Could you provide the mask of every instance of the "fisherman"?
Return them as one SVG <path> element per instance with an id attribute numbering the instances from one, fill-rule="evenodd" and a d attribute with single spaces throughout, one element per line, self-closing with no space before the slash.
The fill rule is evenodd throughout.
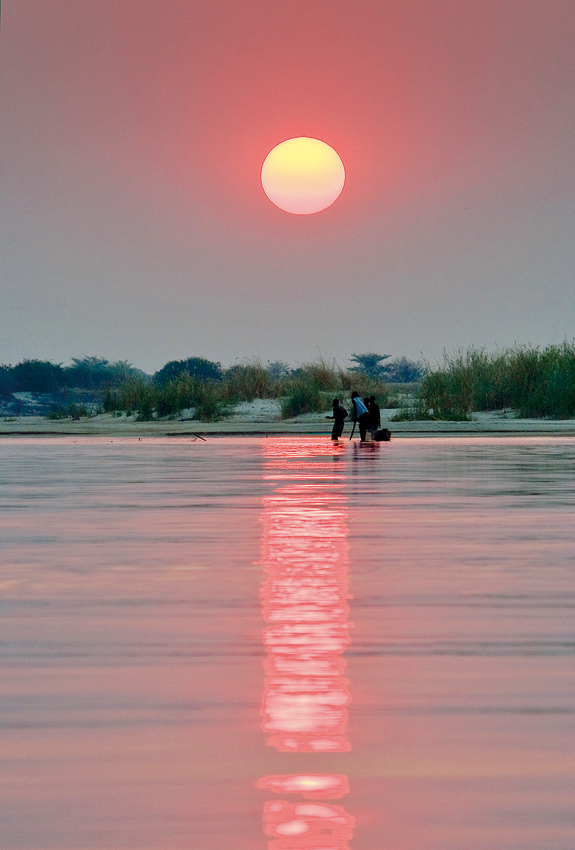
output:
<path id="1" fill-rule="evenodd" d="M 380 408 L 375 399 L 375 395 L 370 395 L 369 400 L 368 408 L 370 415 L 370 421 L 371 439 L 375 441 L 377 432 L 381 426 L 381 417 Z"/>
<path id="2" fill-rule="evenodd" d="M 351 396 L 353 407 L 353 422 L 359 424 L 360 438 L 361 442 L 365 442 L 367 432 L 370 422 L 370 415 L 366 406 L 362 401 L 358 393 L 354 391 Z"/>
<path id="3" fill-rule="evenodd" d="M 344 421 L 348 414 L 347 410 L 339 403 L 339 399 L 335 398 L 333 400 L 333 416 L 327 418 L 333 418 L 334 422 L 331 438 L 334 442 L 337 442 L 339 437 L 342 435 L 344 427 Z"/>

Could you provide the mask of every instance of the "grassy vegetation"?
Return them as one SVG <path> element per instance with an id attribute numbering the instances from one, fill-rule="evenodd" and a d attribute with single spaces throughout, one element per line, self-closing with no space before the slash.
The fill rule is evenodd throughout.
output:
<path id="1" fill-rule="evenodd" d="M 148 420 L 173 416 L 188 408 L 195 408 L 195 418 L 202 421 L 216 421 L 224 417 L 228 411 L 228 406 L 221 393 L 221 388 L 218 384 L 192 377 L 188 374 L 183 374 L 160 386 L 156 384 L 135 379 L 128 381 L 117 389 L 105 388 L 103 399 L 104 412 L 124 411 L 128 416 L 136 414 L 139 420 Z"/>
<path id="2" fill-rule="evenodd" d="M 433 411 L 434 418 L 441 419 L 468 417 L 473 411 L 510 410 L 518 417 L 571 418 L 575 416 L 575 343 L 565 343 L 558 345 L 551 345 L 542 350 L 538 348 L 518 347 L 495 353 L 474 349 L 452 356 L 446 355 L 441 367 L 428 370 L 422 381 L 419 393 L 419 402 L 421 409 Z"/>
<path id="3" fill-rule="evenodd" d="M 239 364 L 224 371 L 222 382 L 222 397 L 229 402 L 237 403 L 244 401 L 252 401 L 256 398 L 275 398 L 280 381 L 272 376 L 259 361 L 251 363 Z"/>
<path id="4" fill-rule="evenodd" d="M 322 392 L 317 384 L 311 381 L 307 383 L 304 379 L 300 379 L 290 388 L 290 395 L 283 398 L 281 404 L 281 414 L 282 418 L 290 418 L 307 413 L 320 412 L 330 407 L 330 401 L 326 399 L 326 394 Z"/>
<path id="5" fill-rule="evenodd" d="M 390 422 L 413 421 L 435 420 L 434 416 L 424 404 L 419 399 L 414 398 L 412 403 L 405 401 L 398 407 L 396 413 L 390 417 Z"/>
<path id="6" fill-rule="evenodd" d="M 70 418 L 73 420 L 79 420 L 94 415 L 92 411 L 88 409 L 85 405 L 71 404 L 62 406 L 60 405 L 55 407 L 46 413 L 45 418 L 53 420 L 58 420 Z"/>
<path id="7" fill-rule="evenodd" d="M 392 383 L 393 395 L 381 376 L 340 368 L 333 362 L 321 359 L 292 370 L 279 362 L 265 368 L 259 361 L 245 362 L 223 370 L 220 364 L 198 358 L 171 362 L 154 376 L 148 376 L 123 361 L 112 364 L 102 358 L 74 358 L 74 366 L 65 368 L 47 361 L 24 361 L 16 367 L 0 366 L 0 391 L 6 399 L 20 387 L 50 387 L 54 405 L 49 418 L 80 417 L 96 413 L 100 404 L 106 412 L 134 415 L 143 420 L 174 417 L 189 409 L 199 421 L 212 421 L 226 417 L 237 403 L 269 398 L 279 400 L 283 418 L 330 410 L 332 398 L 336 397 L 351 411 L 350 393 L 354 390 L 362 397 L 374 395 L 381 408 L 397 407 L 393 421 L 422 419 L 469 420 L 475 411 L 499 411 L 519 417 L 575 418 L 575 342 L 541 348 L 522 346 L 493 353 L 474 348 L 444 357 L 444 362 L 435 367 L 427 366 L 419 383 Z M 79 386 L 74 388 L 61 382 L 75 375 Z"/>
<path id="8" fill-rule="evenodd" d="M 128 415 L 137 414 L 138 418 L 144 420 L 174 416 L 189 408 L 194 408 L 194 418 L 203 421 L 215 421 L 228 415 L 233 405 L 245 401 L 251 402 L 256 398 L 280 399 L 282 416 L 287 418 L 310 412 L 319 412 L 330 409 L 332 398 L 337 395 L 345 405 L 353 388 L 363 396 L 374 394 L 382 407 L 387 403 L 388 391 L 383 383 L 366 375 L 348 372 L 322 360 L 318 360 L 279 377 L 275 376 L 259 362 L 238 364 L 223 372 L 218 379 L 201 379 L 184 372 L 168 380 L 163 375 L 161 382 L 130 378 L 116 388 L 106 387 L 103 396 L 103 407 L 106 412 L 124 411 Z"/>

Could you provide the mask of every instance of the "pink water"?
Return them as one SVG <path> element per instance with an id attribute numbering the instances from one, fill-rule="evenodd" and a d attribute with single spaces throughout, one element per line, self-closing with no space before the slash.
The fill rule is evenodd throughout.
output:
<path id="1" fill-rule="evenodd" d="M 398 439 L 389 444 L 333 446 L 325 437 L 174 439 L 78 438 L 7 438 L 0 442 L 0 507 L 2 623 L 0 846 L 3 850 L 120 850 L 555 850 L 573 849 L 574 768 L 575 440 L 560 438 Z"/>

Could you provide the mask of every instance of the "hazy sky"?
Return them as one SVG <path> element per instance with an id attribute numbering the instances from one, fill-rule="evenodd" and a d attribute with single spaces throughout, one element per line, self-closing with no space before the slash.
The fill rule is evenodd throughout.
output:
<path id="1" fill-rule="evenodd" d="M 345 365 L 350 353 L 371 351 L 436 360 L 444 348 L 547 343 L 575 337 L 575 0 L 2 0 L 0 59 L 1 243 L 0 362 L 13 364 L 28 356 L 68 363 L 71 356 L 100 355 L 154 372 L 168 360 L 197 355 L 231 364 L 239 358 L 306 362 L 321 353 Z M 260 170 L 266 154 L 282 140 L 303 135 L 320 138 L 338 150 L 348 172 L 344 192 L 332 207 L 313 216 L 293 216 L 274 207 L 261 189 Z"/>

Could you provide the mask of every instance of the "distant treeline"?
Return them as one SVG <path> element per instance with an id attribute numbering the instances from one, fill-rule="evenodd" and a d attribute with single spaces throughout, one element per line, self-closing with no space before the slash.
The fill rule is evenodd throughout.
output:
<path id="1" fill-rule="evenodd" d="M 185 374 L 203 381 L 222 381 L 246 366 L 223 369 L 221 363 L 199 357 L 170 361 L 153 375 L 147 374 L 127 361 L 110 362 L 103 357 L 72 358 L 72 365 L 68 366 L 38 359 L 26 359 L 14 366 L 0 364 L 0 394 L 16 392 L 53 393 L 64 387 L 94 390 L 106 387 L 116 387 L 130 380 L 152 381 L 163 386 L 169 379 Z M 372 353 L 351 355 L 351 360 L 356 364 L 347 371 L 364 373 L 375 379 L 384 379 L 388 382 L 412 382 L 420 379 L 424 371 L 422 363 L 400 357 L 388 363 L 383 363 L 391 356 Z M 258 362 L 248 365 L 275 379 L 297 374 L 308 369 L 309 365 L 292 369 L 283 361 L 273 361 L 264 366 Z M 324 360 L 319 361 L 325 366 Z"/>
<path id="2" fill-rule="evenodd" d="M 127 380 L 148 378 L 143 371 L 135 368 L 127 361 L 117 361 L 112 363 L 101 357 L 85 357 L 81 358 L 72 358 L 72 365 L 68 366 L 38 359 L 26 359 L 14 366 L 0 365 L 0 394 L 4 395 L 15 392 L 27 392 L 53 394 L 65 387 L 92 390 L 97 390 L 107 386 L 118 386 Z"/>

